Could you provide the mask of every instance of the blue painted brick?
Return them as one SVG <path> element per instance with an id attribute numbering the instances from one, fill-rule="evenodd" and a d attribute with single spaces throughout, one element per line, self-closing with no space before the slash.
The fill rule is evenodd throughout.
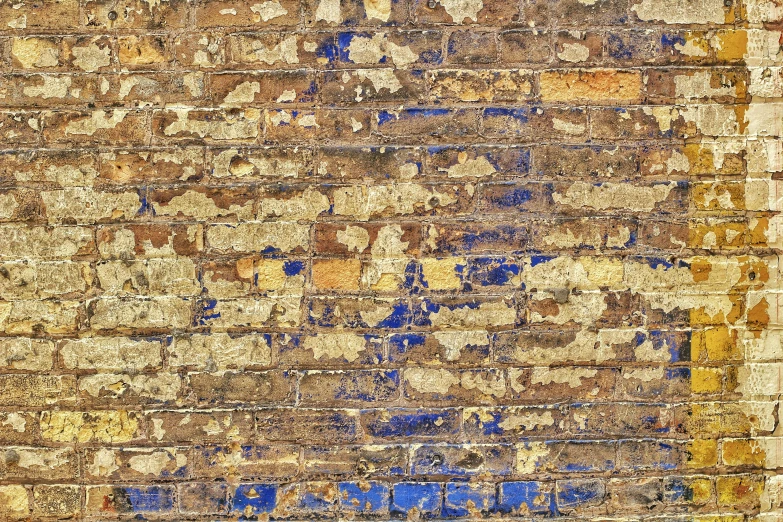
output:
<path id="1" fill-rule="evenodd" d="M 444 515 L 451 517 L 464 517 L 477 510 L 486 514 L 495 510 L 496 501 L 495 494 L 495 485 L 491 483 L 452 483 L 446 483 L 446 488 L 444 506 Z"/>
<path id="2" fill-rule="evenodd" d="M 369 514 L 383 514 L 388 512 L 389 506 L 389 489 L 387 485 L 379 482 L 339 482 L 340 503 L 341 511 L 346 512 Z"/>
<path id="3" fill-rule="evenodd" d="M 278 486 L 274 484 L 240 484 L 235 491 L 231 504 L 231 511 L 241 513 L 247 515 L 252 515 L 271 512 L 275 508 Z"/>
<path id="4" fill-rule="evenodd" d="M 535 481 L 521 481 L 519 482 L 509 482 L 501 483 L 499 487 L 498 500 L 498 509 L 505 513 L 515 513 L 550 514 L 554 512 L 554 496 L 552 490 L 552 485 L 543 484 Z"/>
<path id="5" fill-rule="evenodd" d="M 414 507 L 420 515 L 429 516 L 437 516 L 440 512 L 442 501 L 442 488 L 441 484 L 435 483 L 398 483 L 393 486 L 391 510 L 393 514 L 407 515 Z"/>
<path id="6" fill-rule="evenodd" d="M 576 508 L 600 504 L 603 500 L 606 494 L 605 484 L 600 479 L 581 479 L 579 480 L 573 480 L 559 481 L 557 484 L 557 506 L 559 510 L 572 510 Z"/>
<path id="7" fill-rule="evenodd" d="M 171 488 L 159 486 L 152 486 L 142 487 L 131 487 L 117 488 L 118 491 L 127 498 L 132 512 L 164 512 L 172 510 L 174 505 L 174 492 Z M 117 491 L 114 495 L 117 496 Z"/>

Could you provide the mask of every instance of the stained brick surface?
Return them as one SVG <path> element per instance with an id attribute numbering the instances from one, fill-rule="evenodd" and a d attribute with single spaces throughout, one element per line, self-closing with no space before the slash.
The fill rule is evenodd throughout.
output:
<path id="1" fill-rule="evenodd" d="M 779 422 L 783 364 L 782 201 L 783 137 L 783 6 L 776 0 L 42 0 L 0 3 L 0 521 L 461 519 L 727 522 L 783 520 L 783 446 Z"/>

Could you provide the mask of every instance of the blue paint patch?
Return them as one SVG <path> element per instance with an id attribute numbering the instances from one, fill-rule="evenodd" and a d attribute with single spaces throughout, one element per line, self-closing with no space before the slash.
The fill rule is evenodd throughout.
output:
<path id="1" fill-rule="evenodd" d="M 393 514 L 406 516 L 410 510 L 415 508 L 421 515 L 428 516 L 436 516 L 439 514 L 442 502 L 442 486 L 437 483 L 398 483 L 393 485 L 391 511 Z"/>
<path id="2" fill-rule="evenodd" d="M 379 328 L 399 328 L 407 324 L 410 316 L 410 312 L 406 303 L 399 303 L 394 305 L 392 313 L 375 326 Z"/>
<path id="3" fill-rule="evenodd" d="M 527 123 L 529 116 L 529 109 L 525 108 L 516 108 L 514 109 L 493 107 L 495 108 L 486 108 L 483 112 L 484 117 L 506 117 L 514 119 L 522 123 Z"/>
<path id="4" fill-rule="evenodd" d="M 378 125 L 383 125 L 387 123 L 392 120 L 397 120 L 397 114 L 387 111 L 379 111 L 377 115 Z"/>
<path id="5" fill-rule="evenodd" d="M 410 333 L 404 334 L 396 334 L 390 337 L 389 341 L 388 341 L 390 349 L 390 359 L 394 361 L 402 359 L 402 357 L 396 357 L 395 354 L 402 356 L 410 349 L 419 346 L 423 346 L 426 341 L 426 334 Z"/>
<path id="6" fill-rule="evenodd" d="M 682 46 L 686 44 L 686 40 L 682 35 L 678 34 L 673 34 L 669 35 L 665 34 L 662 34 L 661 39 L 661 43 L 663 47 L 673 47 L 678 44 Z"/>
<path id="7" fill-rule="evenodd" d="M 619 35 L 615 34 L 609 34 L 607 40 L 607 45 L 609 53 L 612 58 L 620 60 L 631 59 L 633 56 L 633 51 Z"/>
<path id="8" fill-rule="evenodd" d="M 536 256 L 532 256 L 531 259 L 531 267 L 535 267 L 539 264 L 548 262 L 556 258 L 554 257 L 556 256 L 548 256 L 538 255 Z"/>
<path id="9" fill-rule="evenodd" d="M 571 480 L 558 482 L 557 487 L 557 505 L 558 509 L 571 509 L 603 500 L 605 493 L 605 487 L 602 481 L 597 479 L 587 479 L 583 480 Z"/>
<path id="10" fill-rule="evenodd" d="M 669 354 L 669 362 L 673 362 L 690 361 L 690 332 L 683 332 L 664 330 L 650 330 L 649 335 L 653 349 L 657 351 L 667 350 Z"/>
<path id="11" fill-rule="evenodd" d="M 275 508 L 278 486 L 275 484 L 240 484 L 235 491 L 231 504 L 231 511 L 246 514 L 257 514 L 270 512 Z"/>
<path id="12" fill-rule="evenodd" d="M 439 49 L 427 49 L 420 54 L 419 59 L 422 63 L 429 64 L 441 64 L 443 60 L 442 51 Z"/>
<path id="13" fill-rule="evenodd" d="M 148 201 L 146 195 L 140 195 L 140 201 L 141 205 L 138 211 L 137 210 L 137 215 L 141 216 L 142 215 L 149 211 L 153 216 L 156 216 L 154 208 Z"/>
<path id="14" fill-rule="evenodd" d="M 317 57 L 327 59 L 329 63 L 333 63 L 337 59 L 338 55 L 338 49 L 336 45 L 332 42 L 327 41 L 319 45 L 316 50 L 315 53 Z"/>
<path id="15" fill-rule="evenodd" d="M 214 299 L 210 299 L 199 302 L 200 309 L 194 318 L 194 326 L 202 325 L 202 326 L 207 324 L 209 320 L 215 319 L 221 317 L 220 312 L 213 313 L 209 313 L 210 311 L 215 309 L 218 303 L 218 301 Z"/>
<path id="16" fill-rule="evenodd" d="M 664 500 L 669 503 L 677 502 L 685 500 L 690 502 L 693 498 L 693 492 L 691 488 L 687 487 L 682 477 L 668 477 L 664 479 Z"/>
<path id="17" fill-rule="evenodd" d="M 496 501 L 495 496 L 495 488 L 494 484 L 457 483 L 451 482 L 446 484 L 446 488 L 444 506 L 444 515 L 451 517 L 463 517 L 470 514 L 469 503 L 476 509 L 486 514 L 495 510 Z"/>
<path id="18" fill-rule="evenodd" d="M 305 266 L 303 261 L 285 261 L 284 264 L 283 269 L 286 276 L 294 276 L 299 274 L 303 271 Z"/>
<path id="19" fill-rule="evenodd" d="M 393 410 L 385 410 L 390 415 L 382 420 L 377 418 L 365 424 L 365 429 L 371 436 L 388 438 L 399 437 L 431 437 L 452 434 L 456 435 L 459 431 L 459 414 L 457 410 L 451 409 L 446 409 L 433 412 L 422 412 L 418 410 Z"/>
<path id="20" fill-rule="evenodd" d="M 542 489 L 542 483 L 533 481 L 521 481 L 519 482 L 509 482 L 501 483 L 499 488 L 498 503 L 498 510 L 504 513 L 543 514 L 553 514 L 555 509 L 554 498 L 550 486 Z"/>
<path id="21" fill-rule="evenodd" d="M 675 265 L 663 258 L 645 258 L 648 265 L 653 269 L 657 269 L 659 266 L 663 266 L 667 270 L 673 267 Z"/>
<path id="22" fill-rule="evenodd" d="M 474 413 L 472 417 L 476 419 L 476 421 L 480 423 L 482 428 L 482 433 L 485 435 L 501 435 L 505 433 L 505 430 L 498 424 L 502 422 L 504 409 L 494 411 L 484 412 L 486 414 L 488 413 L 492 420 L 480 420 L 479 415 L 480 414 Z"/>
<path id="23" fill-rule="evenodd" d="M 531 199 L 531 193 L 529 189 L 516 188 L 504 193 L 501 197 L 492 200 L 502 207 L 519 207 Z"/>
<path id="24" fill-rule="evenodd" d="M 365 36 L 370 37 L 367 35 L 360 35 L 356 33 L 347 32 L 343 32 L 337 34 L 337 46 L 339 55 L 339 59 L 344 62 L 352 63 L 349 57 L 349 49 L 351 42 L 355 36 Z"/>
<path id="25" fill-rule="evenodd" d="M 334 500 L 326 500 L 323 494 L 310 491 L 305 491 L 302 495 L 299 503 L 300 507 L 310 513 L 320 514 L 331 511 L 334 507 Z"/>
<path id="26" fill-rule="evenodd" d="M 119 488 L 127 498 L 133 512 L 160 512 L 172 510 L 174 505 L 173 490 L 157 486 L 151 486 L 147 487 L 129 487 Z"/>
<path id="27" fill-rule="evenodd" d="M 379 482 L 366 482 L 362 483 L 352 482 L 340 482 L 338 485 L 340 496 L 340 507 L 343 512 L 373 514 L 381 514 L 389 510 L 389 489 L 387 485 Z"/>
<path id="28" fill-rule="evenodd" d="M 505 258 L 480 257 L 473 260 L 470 270 L 470 278 L 472 282 L 480 284 L 481 286 L 504 285 L 520 273 L 519 265 L 515 262 L 510 262 Z"/>

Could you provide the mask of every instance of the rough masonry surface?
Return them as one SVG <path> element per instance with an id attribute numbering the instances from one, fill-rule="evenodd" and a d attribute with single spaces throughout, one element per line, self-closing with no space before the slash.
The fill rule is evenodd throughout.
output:
<path id="1" fill-rule="evenodd" d="M 783 4 L 778 0 L 1 0 L 0 16 L 0 521 L 464 519 L 714 522 L 783 521 L 783 430 L 779 422 L 783 377 L 783 215 Z"/>

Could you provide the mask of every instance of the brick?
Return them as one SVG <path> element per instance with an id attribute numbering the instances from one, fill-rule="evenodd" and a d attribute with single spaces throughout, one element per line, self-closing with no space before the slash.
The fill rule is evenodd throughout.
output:
<path id="1" fill-rule="evenodd" d="M 298 469 L 299 453 L 297 446 L 285 445 L 268 446 L 264 445 L 245 445 L 241 446 L 234 444 L 225 447 L 218 446 L 194 447 L 195 477 L 214 479 L 229 475 L 239 478 L 251 479 L 256 477 L 263 478 L 288 478 L 296 474 Z"/>
<path id="2" fill-rule="evenodd" d="M 399 394 L 399 373 L 395 370 L 358 370 L 354 371 L 308 371 L 303 373 L 299 383 L 300 403 L 314 405 L 329 403 L 337 405 L 349 405 L 353 406 L 376 402 L 385 403 L 396 400 Z"/>
<path id="3" fill-rule="evenodd" d="M 296 25 L 299 17 L 299 9 L 298 4 L 289 0 L 282 0 L 267 6 L 259 7 L 229 0 L 218 2 L 205 2 L 197 5 L 195 14 L 196 28 L 206 28 L 220 26 L 235 26 L 240 27 L 251 26 L 255 27 Z"/>
<path id="4" fill-rule="evenodd" d="M 500 483 L 498 497 L 498 507 L 502 512 L 519 513 L 551 514 L 554 497 L 551 484 L 542 483 L 531 481 L 517 481 L 515 482 L 506 482 Z"/>
<path id="5" fill-rule="evenodd" d="M 556 34 L 555 53 L 558 59 L 562 62 L 570 64 L 594 64 L 600 62 L 603 57 L 603 38 L 601 34 L 592 32 L 582 31 L 574 31 L 570 32 L 560 32 Z"/>
<path id="6" fill-rule="evenodd" d="M 324 102 L 330 104 L 351 104 L 373 102 L 390 102 L 425 99 L 425 90 L 424 71 L 417 70 L 411 71 L 397 71 L 389 69 L 358 69 L 350 72 L 346 71 L 331 71 L 324 73 L 320 78 L 322 86 L 321 91 L 321 97 Z"/>
<path id="7" fill-rule="evenodd" d="M 178 486 L 179 510 L 183 513 L 190 513 L 225 514 L 227 509 L 228 501 L 228 486 L 225 484 L 199 483 L 188 483 Z"/>
<path id="8" fill-rule="evenodd" d="M 5 485 L 0 487 L 0 497 L 3 501 L 0 505 L 2 510 L 0 513 L 12 520 L 20 520 L 28 517 L 30 510 L 30 502 L 28 493 L 24 486 L 18 485 Z"/>
<path id="9" fill-rule="evenodd" d="M 337 34 L 337 51 L 340 62 L 348 64 L 365 65 L 383 63 L 392 63 L 397 67 L 404 68 L 413 64 L 440 64 L 443 60 L 441 44 L 442 33 L 438 31 L 407 31 L 403 32 L 386 33 L 382 32 L 370 33 L 342 32 Z"/>
<path id="10" fill-rule="evenodd" d="M 600 505 L 604 500 L 606 493 L 606 486 L 604 482 L 599 479 L 584 479 L 580 480 L 565 480 L 556 482 L 556 499 L 558 510 L 565 513 L 579 513 L 592 506 Z"/>
<path id="11" fill-rule="evenodd" d="M 142 144 L 147 138 L 147 115 L 140 111 L 133 111 L 125 109 L 114 109 L 74 112 L 56 112 L 46 115 L 46 125 L 43 138 L 47 143 L 71 143 L 75 141 L 89 142 L 93 141 L 104 144 Z"/>
<path id="12" fill-rule="evenodd" d="M 61 516 L 65 515 L 78 516 L 81 512 L 81 491 L 79 486 L 55 485 L 39 485 L 34 488 L 33 495 L 33 512 L 35 516 Z"/>
<path id="13" fill-rule="evenodd" d="M 431 334 L 414 333 L 406 334 L 395 334 L 389 337 L 388 341 L 389 349 L 389 357 L 392 362 L 400 364 L 409 364 L 436 365 L 453 363 L 470 365 L 480 363 L 488 363 L 490 352 L 490 335 L 484 330 L 449 331 L 445 330 Z"/>
<path id="14" fill-rule="evenodd" d="M 109 29 L 143 29 L 154 30 L 184 28 L 187 23 L 187 9 L 185 3 L 177 0 L 170 0 L 155 6 L 132 0 L 123 1 L 120 5 L 100 0 L 86 2 L 83 20 L 86 26 Z"/>
<path id="15" fill-rule="evenodd" d="M 564 412 L 548 407 L 524 407 L 511 406 L 507 407 L 473 407 L 464 409 L 464 430 L 471 440 L 511 442 L 516 440 L 521 436 L 556 436 L 562 434 L 567 425 Z"/>
<path id="16" fill-rule="evenodd" d="M 579 108 L 541 107 L 528 108 L 524 106 L 520 108 L 494 107 L 484 109 L 481 116 L 484 136 L 494 138 L 516 138 L 523 137 L 529 139 L 544 135 L 549 136 L 554 135 L 568 142 L 586 134 L 587 126 L 587 117 L 585 111 Z"/>
<path id="17" fill-rule="evenodd" d="M 629 101 L 638 100 L 641 95 L 641 85 L 642 79 L 638 73 L 621 71 L 603 70 L 594 72 L 590 71 L 576 73 L 566 72 L 546 72 L 539 75 L 541 100 L 548 101 L 587 100 L 599 103 L 612 100 L 619 101 Z"/>
<path id="18" fill-rule="evenodd" d="M 138 513 L 143 514 L 170 513 L 175 511 L 175 488 L 171 486 L 93 486 L 87 487 L 86 496 L 86 514 L 97 516 L 113 513 L 129 514 Z"/>
<path id="19" fill-rule="evenodd" d="M 494 33 L 474 31 L 455 31 L 449 35 L 447 46 L 447 61 L 452 64 L 486 64 L 496 62 L 498 53 L 497 48 L 497 37 Z"/>
<path id="20" fill-rule="evenodd" d="M 230 511 L 234 513 L 245 513 L 250 515 L 254 515 L 271 512 L 276 500 L 278 488 L 276 484 L 241 484 L 234 490 L 231 504 Z"/>
<path id="21" fill-rule="evenodd" d="M 158 443 L 168 444 L 187 443 L 220 443 L 249 441 L 253 437 L 254 425 L 254 418 L 250 411 L 235 410 L 189 411 L 153 411 L 147 414 L 146 422 L 150 427 L 150 439 Z"/>
<path id="22" fill-rule="evenodd" d="M 206 404 L 223 402 L 236 403 L 248 402 L 258 404 L 268 404 L 293 402 L 293 386 L 295 376 L 288 372 L 270 371 L 257 373 L 241 372 L 227 372 L 222 374 L 194 373 L 189 375 L 189 383 L 197 400 Z"/>
<path id="23" fill-rule="evenodd" d="M 188 451 L 184 448 L 133 449 L 129 450 L 119 449 L 111 450 L 103 448 L 96 450 L 86 450 L 84 456 L 86 468 L 86 475 L 93 481 L 100 482 L 108 480 L 119 481 L 142 481 L 150 479 L 166 479 L 187 477 L 192 471 Z"/>
<path id="24" fill-rule="evenodd" d="M 104 443 L 124 443 L 142 437 L 140 421 L 138 413 L 121 410 L 115 411 L 106 411 L 94 410 L 82 412 L 76 411 L 45 411 L 41 413 L 40 422 L 41 434 L 44 440 L 64 443 L 98 441 Z"/>
<path id="25" fill-rule="evenodd" d="M 253 141 L 260 135 L 261 112 L 256 108 L 243 110 L 233 109 L 221 110 L 211 110 L 192 108 L 158 111 L 153 114 L 152 123 L 153 134 L 159 139 L 178 139 L 196 142 L 234 142 L 239 143 Z"/>
<path id="26" fill-rule="evenodd" d="M 394 484 L 392 491 L 391 514 L 407 515 L 413 513 L 418 513 L 423 516 L 436 516 L 440 513 L 442 501 L 442 488 L 441 484 L 435 483 L 416 483 L 405 482 Z"/>
<path id="27" fill-rule="evenodd" d="M 341 333 L 320 333 L 322 334 L 288 336 L 281 341 L 278 356 L 279 363 L 284 366 L 332 367 L 337 366 L 371 366 L 381 363 L 384 359 L 383 340 L 379 337 L 367 334 Z"/>
<path id="28" fill-rule="evenodd" d="M 501 61 L 505 63 L 534 64 L 548 62 L 554 53 L 549 36 L 546 32 L 535 30 L 513 30 L 501 32 L 499 36 L 500 54 Z"/>
<path id="29" fill-rule="evenodd" d="M 25 6 L 15 9 L 10 5 L 0 8 L 0 24 L 3 28 L 20 29 L 26 28 L 44 30 L 67 30 L 78 26 L 78 4 L 71 0 L 53 0 L 40 4 Z"/>
<path id="30" fill-rule="evenodd" d="M 170 183 L 178 181 L 199 181 L 203 175 L 203 155 L 200 149 L 182 149 L 174 151 L 158 150 L 145 151 L 127 150 L 116 150 L 100 154 L 101 166 L 99 177 L 109 183 L 125 184 Z"/>
<path id="31" fill-rule="evenodd" d="M 314 76 L 303 71 L 293 71 L 291 72 L 281 72 L 253 74 L 215 74 L 210 77 L 210 88 L 212 96 L 222 106 L 235 108 L 270 103 L 304 103 L 314 101 L 317 90 Z"/>
<path id="32" fill-rule="evenodd" d="M 392 137 L 407 137 L 420 139 L 425 136 L 435 137 L 448 135 L 453 139 L 457 139 L 475 135 L 477 131 L 477 117 L 473 111 L 462 109 L 457 110 L 440 108 L 427 109 L 423 108 L 409 108 L 398 112 L 385 110 L 377 112 L 376 117 L 378 132 L 385 136 Z"/>
<path id="33" fill-rule="evenodd" d="M 79 458 L 74 450 L 66 448 L 53 449 L 45 448 L 19 447 L 10 447 L 4 449 L 3 468 L 4 476 L 17 480 L 21 479 L 27 481 L 44 479 L 49 480 L 71 480 L 80 475 Z"/>
<path id="34" fill-rule="evenodd" d="M 348 442 L 358 439 L 359 418 L 356 412 L 351 410 L 305 409 L 275 409 L 260 409 L 256 416 L 256 425 L 259 436 L 266 440 L 275 441 L 296 441 L 302 438 L 316 442 Z"/>
<path id="35" fill-rule="evenodd" d="M 446 486 L 444 500 L 443 514 L 450 517 L 470 516 L 482 516 L 494 510 L 496 504 L 494 484 L 482 483 L 462 483 L 448 482 Z"/>
<path id="36" fill-rule="evenodd" d="M 515 450 L 511 445 L 455 445 L 441 446 L 419 445 L 413 450 L 411 456 L 411 470 L 414 475 L 476 476 L 489 473 L 495 476 L 502 476 L 512 473 Z"/>
<path id="37" fill-rule="evenodd" d="M 118 39 L 118 59 L 121 64 L 127 67 L 136 68 L 149 68 L 161 66 L 165 66 L 167 62 L 171 62 L 171 54 L 169 48 L 169 43 L 166 38 L 156 35 L 148 35 L 144 36 L 134 36 L 122 37 Z"/>
<path id="38" fill-rule="evenodd" d="M 296 148 L 265 147 L 250 149 L 209 149 L 206 166 L 211 177 L 216 180 L 239 181 L 271 180 L 294 177 L 295 178 L 310 176 L 309 166 L 310 156 L 309 151 Z"/>
<path id="39" fill-rule="evenodd" d="M 433 73 L 429 78 L 430 96 L 432 100 L 437 100 L 471 102 L 479 101 L 496 102 L 521 102 L 532 98 L 532 75 L 529 71 L 521 70 L 484 70 L 480 71 L 460 70 L 444 70 Z"/>
<path id="40" fill-rule="evenodd" d="M 387 513 L 389 508 L 389 489 L 385 484 L 376 482 L 340 482 L 338 485 L 341 511 L 348 513 L 356 513 L 377 515 L 381 515 Z"/>
<path id="41" fill-rule="evenodd" d="M 408 455 L 408 447 L 396 445 L 365 445 L 359 446 L 353 445 L 343 446 L 306 446 L 304 450 L 304 469 L 306 473 L 321 475 L 357 475 L 361 477 L 373 476 L 378 477 L 403 475 L 407 469 Z"/>
<path id="42" fill-rule="evenodd" d="M 434 439 L 443 439 L 447 440 L 459 433 L 461 416 L 459 411 L 455 409 L 430 410 L 392 409 L 386 410 L 361 410 L 361 422 L 365 433 L 377 439 L 388 439 L 392 440 L 401 437 L 429 440 Z"/>

